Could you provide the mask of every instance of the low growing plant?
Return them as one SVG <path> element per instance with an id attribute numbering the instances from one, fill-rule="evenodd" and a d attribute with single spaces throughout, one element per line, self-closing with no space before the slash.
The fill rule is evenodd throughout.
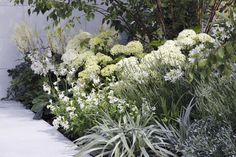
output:
<path id="1" fill-rule="evenodd" d="M 150 124 L 150 121 L 153 121 L 152 116 L 145 117 L 139 116 L 135 119 L 134 119 L 127 114 L 118 121 L 114 121 L 110 116 L 106 114 L 102 119 L 96 126 L 91 129 L 90 134 L 84 136 L 76 140 L 76 144 L 79 146 L 77 155 L 78 157 L 85 153 L 90 153 L 96 156 L 103 157 L 113 156 L 118 157 L 124 156 L 129 157 L 135 157 L 142 156 L 146 157 L 153 156 L 160 156 L 164 157 L 171 156 L 176 156 L 174 149 L 174 145 L 172 145 L 166 134 L 170 134 L 172 133 L 159 123 L 154 124 Z"/>

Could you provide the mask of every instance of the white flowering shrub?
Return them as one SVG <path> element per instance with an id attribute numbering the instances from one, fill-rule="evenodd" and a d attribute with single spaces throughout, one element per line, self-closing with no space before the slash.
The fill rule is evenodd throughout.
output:
<path id="1" fill-rule="evenodd" d="M 119 81 L 114 84 L 113 88 L 116 94 L 121 95 L 127 99 L 136 102 L 136 103 L 140 110 L 144 99 L 151 104 L 151 108 L 157 108 L 153 112 L 157 115 L 164 121 L 168 123 L 179 115 L 182 107 L 180 104 L 187 104 L 189 100 L 191 89 L 191 81 L 189 75 L 192 71 L 192 66 L 197 65 L 207 59 L 210 52 L 214 47 L 215 39 L 204 33 L 195 34 L 195 31 L 186 29 L 180 32 L 176 40 L 167 40 L 163 45 L 159 46 L 157 50 L 153 50 L 151 53 L 145 54 L 141 58 L 138 56 L 129 56 L 121 60 L 116 64 L 117 68 L 117 74 Z M 124 46 L 116 45 L 113 51 L 117 51 L 117 53 L 121 53 L 121 50 L 126 48 Z"/>
<path id="2" fill-rule="evenodd" d="M 113 54 L 113 50 L 117 45 L 117 32 L 111 30 L 107 31 L 104 31 L 96 35 L 92 35 L 87 32 L 81 32 L 70 40 L 69 40 L 65 49 L 65 53 L 61 55 L 61 62 L 55 63 L 48 71 L 53 72 L 55 78 L 44 84 L 44 91 L 53 97 L 50 99 L 48 107 L 55 116 L 53 123 L 56 128 L 61 128 L 68 132 L 72 133 L 76 136 L 83 134 L 85 129 L 87 129 L 91 127 L 94 121 L 100 114 L 104 110 L 112 114 L 113 117 L 117 118 L 127 112 L 134 117 L 140 112 L 137 106 L 132 102 L 115 95 L 112 87 L 117 77 L 115 72 L 120 68 L 118 63 L 122 58 L 136 56 L 141 57 L 144 53 L 144 49 L 141 43 L 137 41 L 132 41 L 122 47 L 126 49 L 120 53 Z M 43 65 L 44 65 L 44 61 L 38 61 Z"/>

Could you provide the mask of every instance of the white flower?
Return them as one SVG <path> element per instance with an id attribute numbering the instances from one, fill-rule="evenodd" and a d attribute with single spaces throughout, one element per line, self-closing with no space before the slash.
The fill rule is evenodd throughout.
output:
<path id="1" fill-rule="evenodd" d="M 73 111 L 73 113 L 76 109 L 76 108 L 72 106 L 68 106 L 67 108 L 66 106 L 66 111 L 69 112 Z"/>
<path id="2" fill-rule="evenodd" d="M 167 73 L 164 77 L 165 81 L 169 81 L 173 83 L 177 81 L 176 80 L 180 79 L 183 75 L 183 71 L 180 69 L 171 69 L 173 70 L 169 70 L 171 71 Z"/>
<path id="3" fill-rule="evenodd" d="M 61 116 L 59 116 L 55 119 L 54 119 L 52 123 L 55 128 L 58 129 L 60 126 L 66 130 L 70 129 L 69 128 L 69 122 L 65 120 L 65 118 Z"/>
<path id="4" fill-rule="evenodd" d="M 194 30 L 188 29 L 184 29 L 186 30 L 181 31 L 178 36 L 177 39 L 178 41 L 178 39 L 189 38 L 195 38 L 196 36 L 196 32 Z"/>
<path id="5" fill-rule="evenodd" d="M 63 128 L 66 130 L 70 129 L 69 128 L 69 122 L 64 120 L 64 122 L 63 120 L 60 124 L 62 127 Z"/>
<path id="6" fill-rule="evenodd" d="M 205 33 L 201 33 L 197 35 L 196 39 L 202 43 L 208 43 L 206 42 L 210 43 L 214 43 L 215 41 L 212 37 Z"/>
<path id="7" fill-rule="evenodd" d="M 90 76 L 90 80 L 92 80 L 92 82 L 96 85 L 100 83 L 100 79 L 99 76 L 95 75 L 96 74 L 91 74 Z"/>
<path id="8" fill-rule="evenodd" d="M 49 94 L 50 96 L 51 92 L 51 88 L 45 81 L 43 85 L 43 90 Z"/>
<path id="9" fill-rule="evenodd" d="M 61 58 L 64 64 L 69 64 L 74 60 L 76 59 L 78 53 L 73 49 L 70 49 L 66 51 L 62 56 L 62 58 Z"/>
<path id="10" fill-rule="evenodd" d="M 131 68 L 139 64 L 138 59 L 135 57 L 128 57 L 130 58 L 125 58 L 119 61 L 116 65 L 117 65 L 117 69 L 119 70 L 126 67 Z"/>
<path id="11" fill-rule="evenodd" d="M 120 45 L 118 44 L 119 45 L 114 45 L 111 49 L 110 51 L 112 55 L 116 55 L 124 53 L 125 49 L 125 46 L 124 45 Z"/>
<path id="12" fill-rule="evenodd" d="M 54 119 L 52 123 L 55 128 L 58 129 L 62 120 L 62 118 L 63 117 L 59 116 L 55 119 Z"/>
<path id="13" fill-rule="evenodd" d="M 69 102 L 70 98 L 66 96 L 64 96 L 62 100 L 65 102 Z"/>
<path id="14" fill-rule="evenodd" d="M 140 43 L 142 42 L 136 41 L 132 41 L 128 43 L 125 47 L 125 52 L 124 53 L 128 55 L 133 54 L 134 55 L 138 55 L 142 53 L 143 53 L 144 49 L 142 44 Z"/>
<path id="15" fill-rule="evenodd" d="M 181 32 L 179 34 L 177 38 L 177 45 L 181 47 L 182 48 L 187 48 L 193 46 L 195 43 L 196 45 L 195 37 L 196 39 L 197 33 L 196 35 L 195 31 L 187 29 L 186 29 Z"/>
<path id="16" fill-rule="evenodd" d="M 52 105 L 47 105 L 47 108 L 51 110 L 53 113 L 56 109 L 56 107 Z"/>

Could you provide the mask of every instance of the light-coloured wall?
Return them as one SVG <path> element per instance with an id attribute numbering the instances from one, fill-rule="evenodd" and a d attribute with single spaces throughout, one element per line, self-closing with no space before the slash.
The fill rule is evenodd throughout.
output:
<path id="1" fill-rule="evenodd" d="M 19 60 L 21 57 L 20 53 L 18 52 L 12 39 L 12 35 L 14 31 L 16 25 L 23 22 L 29 23 L 30 25 L 40 31 L 44 31 L 43 30 L 48 24 L 45 17 L 42 15 L 37 16 L 35 15 L 28 16 L 27 11 L 27 6 L 15 6 L 10 3 L 10 0 L 0 0 L 0 98 L 5 97 L 6 95 L 6 91 L 9 86 L 10 78 L 8 77 L 7 70 L 8 69 L 12 68 L 20 62 Z M 101 25 L 101 22 L 102 16 L 97 15 L 97 16 L 94 21 L 88 22 L 82 18 L 81 20 L 81 24 L 76 26 L 76 27 L 89 32 L 94 33 L 98 31 Z"/>

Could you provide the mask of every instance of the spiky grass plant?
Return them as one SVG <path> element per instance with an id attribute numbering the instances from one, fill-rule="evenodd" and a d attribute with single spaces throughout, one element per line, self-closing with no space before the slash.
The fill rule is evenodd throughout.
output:
<path id="1" fill-rule="evenodd" d="M 228 78 L 216 78 L 212 79 L 208 82 L 201 82 L 197 87 L 196 85 L 195 94 L 197 99 L 197 105 L 199 112 L 202 116 L 210 116 L 215 117 L 221 120 L 229 122 L 232 126 L 234 131 L 236 131 L 236 127 L 235 123 L 236 119 L 236 101 L 235 97 L 236 93 L 236 76 L 235 74 Z"/>
<path id="2" fill-rule="evenodd" d="M 168 137 L 172 137 L 172 132 L 166 127 L 157 122 L 155 125 L 149 125 L 150 120 L 153 120 L 151 116 L 147 117 L 143 117 L 139 116 L 135 119 L 127 115 L 125 116 L 117 122 L 111 119 L 109 115 L 106 114 L 99 124 L 91 129 L 91 133 L 76 140 L 76 143 L 79 147 L 77 157 L 80 157 L 82 154 L 89 153 L 97 157 L 154 157 L 152 156 L 159 157 L 176 156 L 174 150 L 174 146 L 171 142 Z"/>

